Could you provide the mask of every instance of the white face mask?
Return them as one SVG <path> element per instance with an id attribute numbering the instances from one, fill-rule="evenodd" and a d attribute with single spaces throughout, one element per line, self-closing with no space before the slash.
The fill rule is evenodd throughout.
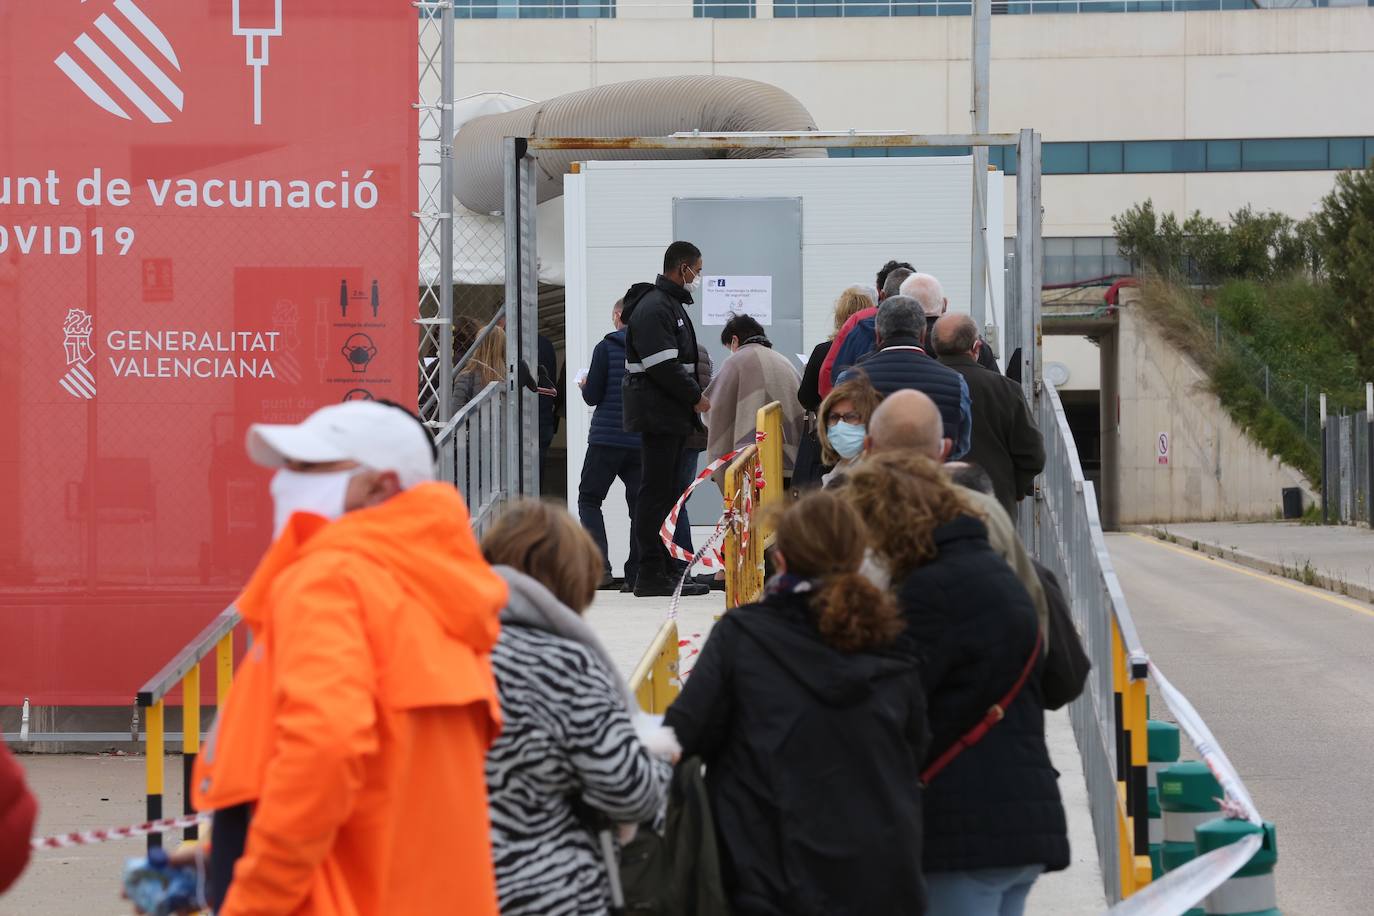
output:
<path id="1" fill-rule="evenodd" d="M 363 469 L 358 468 L 322 473 L 304 473 L 283 468 L 277 471 L 271 480 L 270 490 L 274 504 L 274 538 L 280 535 L 292 515 L 297 512 L 308 512 L 332 521 L 344 515 L 347 490 L 351 478 Z"/>
<path id="2" fill-rule="evenodd" d="M 695 275 L 692 281 L 685 285 L 685 289 L 694 294 L 700 293 L 702 286 L 702 275 L 688 266 L 687 270 L 692 270 Z"/>

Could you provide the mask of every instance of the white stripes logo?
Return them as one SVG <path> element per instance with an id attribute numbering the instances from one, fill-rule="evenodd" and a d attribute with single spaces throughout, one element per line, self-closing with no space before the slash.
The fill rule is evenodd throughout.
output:
<path id="1" fill-rule="evenodd" d="M 79 399 L 92 399 L 96 394 L 95 378 L 89 366 L 96 356 L 89 345 L 94 325 L 91 317 L 84 309 L 70 309 L 63 323 L 64 335 L 64 347 L 69 371 L 58 381 L 62 388 L 73 397 Z"/>
<path id="2" fill-rule="evenodd" d="M 85 31 L 73 41 L 79 57 L 63 51 L 55 60 L 56 66 L 89 98 L 106 111 L 126 120 L 133 120 L 121 102 L 130 105 L 154 124 L 170 123 L 171 118 L 150 91 L 134 79 L 131 72 L 141 75 L 163 100 L 179 112 L 183 109 L 184 94 L 159 62 L 153 59 L 130 35 L 129 28 L 140 35 L 176 73 L 180 73 L 180 65 L 172 46 L 158 26 L 131 0 L 115 0 L 113 7 L 122 16 L 118 22 L 104 12 L 95 19 L 94 26 L 108 42 L 108 48 L 99 44 Z M 109 85 L 102 85 L 92 73 L 102 75 Z"/>

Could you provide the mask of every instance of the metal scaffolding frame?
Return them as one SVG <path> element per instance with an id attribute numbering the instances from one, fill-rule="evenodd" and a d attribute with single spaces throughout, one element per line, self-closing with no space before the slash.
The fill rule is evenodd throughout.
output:
<path id="1" fill-rule="evenodd" d="M 453 188 L 454 88 L 455 72 L 454 10 L 451 0 L 422 0 L 412 3 L 419 11 L 419 63 L 417 99 L 413 106 L 419 112 L 417 144 L 421 150 L 419 182 L 421 197 L 418 210 L 413 213 L 417 221 L 421 262 L 431 258 L 440 266 L 434 278 L 421 277 L 419 286 L 418 411 L 422 419 L 433 428 L 442 428 L 452 416 L 453 368 L 454 207 Z M 426 162 L 424 150 L 437 144 L 438 158 Z"/>

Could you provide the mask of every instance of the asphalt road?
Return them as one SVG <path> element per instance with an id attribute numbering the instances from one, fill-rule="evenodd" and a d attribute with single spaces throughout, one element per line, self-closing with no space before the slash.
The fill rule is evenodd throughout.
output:
<path id="1" fill-rule="evenodd" d="M 1370 892 L 1374 809 L 1374 607 L 1240 567 L 1140 535 L 1110 535 L 1107 542 L 1143 643 L 1155 662 L 1202 714 L 1249 788 L 1263 816 L 1276 824 L 1279 854 L 1278 903 L 1284 914 L 1368 914 L 1374 911 Z"/>

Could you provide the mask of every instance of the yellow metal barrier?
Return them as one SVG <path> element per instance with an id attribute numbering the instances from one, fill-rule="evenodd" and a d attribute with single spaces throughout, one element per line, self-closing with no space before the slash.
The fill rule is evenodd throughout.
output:
<path id="1" fill-rule="evenodd" d="M 679 637 L 675 621 L 667 620 L 661 627 L 631 677 L 630 686 L 642 710 L 649 713 L 662 714 L 674 700 L 680 691 L 679 672 Z"/>
<path id="2" fill-rule="evenodd" d="M 732 512 L 732 520 L 725 534 L 724 549 L 727 609 L 761 599 L 764 586 L 764 553 L 773 536 L 772 528 L 758 520 L 760 509 L 784 500 L 782 408 L 780 402 L 773 402 L 758 410 L 756 422 L 757 433 L 762 434 L 762 441 L 743 449 L 726 471 L 724 483 L 725 505 L 727 512 Z M 760 471 L 765 485 L 760 490 L 756 484 Z M 749 534 L 747 545 L 744 536 L 746 530 Z"/>
<path id="3" fill-rule="evenodd" d="M 136 704 L 146 710 L 145 750 L 146 814 L 148 821 L 162 818 L 166 776 L 165 769 L 166 734 L 165 723 L 166 697 L 179 683 L 182 689 L 182 767 L 183 813 L 193 813 L 190 799 L 192 776 L 201 741 L 202 724 L 200 667 L 202 660 L 213 652 L 215 659 L 217 709 L 223 707 L 233 676 L 233 631 L 241 619 L 232 607 L 222 612 L 186 647 L 137 693 Z M 148 848 L 162 846 L 161 835 L 151 833 L 147 839 Z M 195 839 L 199 833 L 194 826 L 184 831 L 185 839 Z"/>
<path id="4" fill-rule="evenodd" d="M 764 580 L 763 555 L 764 539 L 757 527 L 753 527 L 747 540 L 743 536 L 745 531 L 751 529 L 762 496 L 756 485 L 756 472 L 761 461 L 759 445 L 751 445 L 742 451 L 725 472 L 725 508 L 731 515 L 724 542 L 724 552 L 727 608 L 736 607 L 758 600 L 762 596 Z M 745 502 L 750 502 L 752 507 L 746 513 Z"/>
<path id="5" fill-rule="evenodd" d="M 775 401 L 758 410 L 756 422 L 757 432 L 763 436 L 759 449 L 765 484 L 760 499 L 755 502 L 755 509 L 779 503 L 784 499 L 783 428 L 783 416 L 781 403 Z M 772 526 L 766 522 L 755 530 L 760 532 L 766 541 L 772 537 Z"/>

